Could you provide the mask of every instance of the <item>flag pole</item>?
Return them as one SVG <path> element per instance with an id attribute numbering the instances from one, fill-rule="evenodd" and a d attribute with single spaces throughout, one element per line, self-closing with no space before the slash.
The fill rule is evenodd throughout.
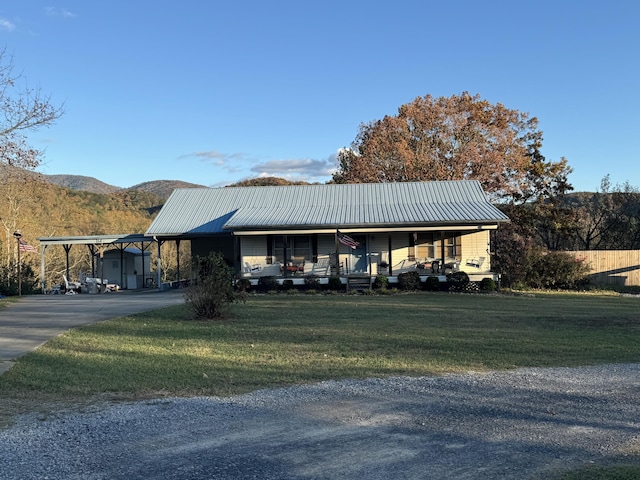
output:
<path id="1" fill-rule="evenodd" d="M 17 264 L 18 288 L 18 296 L 21 296 L 21 251 L 20 240 L 22 236 L 20 232 L 16 230 L 13 234 L 16 239 L 17 245 L 17 258 L 18 266 Z"/>

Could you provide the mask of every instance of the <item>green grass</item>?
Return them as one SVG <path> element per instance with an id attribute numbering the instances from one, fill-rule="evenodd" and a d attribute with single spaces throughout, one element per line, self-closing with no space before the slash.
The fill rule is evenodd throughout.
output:
<path id="1" fill-rule="evenodd" d="M 604 467 L 594 466 L 565 473 L 555 478 L 555 480 L 636 480 L 640 479 L 640 467 L 636 465 L 619 465 L 621 466 Z"/>
<path id="2" fill-rule="evenodd" d="M 189 320 L 189 312 L 183 305 L 100 323 L 67 332 L 20 359 L 12 369 L 0 377 L 0 425 L 6 425 L 16 413 L 60 408 L 70 405 L 80 406 L 107 399 L 140 399 L 160 396 L 229 395 L 269 387 L 316 382 L 321 380 L 406 375 L 416 376 L 530 366 L 572 366 L 640 361 L 640 299 L 607 295 L 538 294 L 534 295 L 459 295 L 422 293 L 405 295 L 371 296 L 311 295 L 271 295 L 251 296 L 246 303 L 233 306 L 231 319 L 209 322 Z M 559 479 L 596 478 L 606 480 L 640 478 L 638 466 L 595 467 L 565 474 Z"/>
<path id="3" fill-rule="evenodd" d="M 175 395 L 229 395 L 264 387 L 288 385 L 332 379 L 398 375 L 430 375 L 471 370 L 506 369 L 523 366 L 573 366 L 599 363 L 640 361 L 640 324 L 638 299 L 609 296 L 552 295 L 522 296 L 417 294 L 388 296 L 253 296 L 244 304 L 233 306 L 233 318 L 224 321 L 202 322 L 188 320 L 188 310 L 180 306 L 96 324 L 68 332 L 19 360 L 16 366 L 0 378 L 0 394 L 36 391 L 64 397 L 114 393 L 146 397 L 160 393 Z"/>

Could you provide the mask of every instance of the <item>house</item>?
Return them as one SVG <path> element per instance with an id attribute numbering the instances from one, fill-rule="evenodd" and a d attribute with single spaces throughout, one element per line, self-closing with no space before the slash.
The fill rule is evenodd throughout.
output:
<path id="1" fill-rule="evenodd" d="M 146 232 L 146 236 L 162 241 L 189 239 L 193 256 L 204 256 L 213 251 L 221 252 L 229 264 L 234 266 L 238 274 L 254 280 L 262 276 L 301 279 L 309 274 L 324 278 L 335 275 L 343 277 L 386 275 L 392 280 L 400 273 L 415 270 L 424 275 L 437 275 L 443 278 L 450 271 L 462 270 L 480 278 L 491 276 L 490 241 L 489 232 L 510 219 L 487 200 L 479 181 L 449 181 L 363 184 L 340 184 L 178 189 L 173 192 Z"/>

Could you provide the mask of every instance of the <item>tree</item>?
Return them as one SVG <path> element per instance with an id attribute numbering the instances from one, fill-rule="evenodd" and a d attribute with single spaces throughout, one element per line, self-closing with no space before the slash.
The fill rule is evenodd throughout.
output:
<path id="1" fill-rule="evenodd" d="M 26 133 L 41 127 L 49 126 L 63 114 L 63 109 L 52 105 L 49 97 L 42 94 L 40 88 L 31 88 L 22 75 L 14 72 L 13 60 L 4 49 L 0 51 L 0 107 L 2 111 L 0 118 L 0 163 L 9 166 L 33 169 L 39 165 L 41 152 L 30 147 L 26 141 Z"/>
<path id="2" fill-rule="evenodd" d="M 276 177 L 259 177 L 257 178 L 249 179 L 237 182 L 227 186 L 230 187 L 239 187 L 262 186 L 275 186 L 298 185 L 310 185 L 306 182 L 300 181 L 290 181 L 282 178 Z"/>
<path id="3" fill-rule="evenodd" d="M 339 168 L 333 178 L 336 183 L 390 182 L 475 179 L 480 181 L 486 191 L 494 196 L 522 202 L 556 190 L 565 191 L 572 189 L 566 180 L 570 170 L 565 159 L 557 163 L 547 162 L 540 152 L 543 137 L 535 117 L 529 118 L 528 114 L 507 108 L 499 103 L 494 105 L 476 95 L 465 92 L 458 96 L 434 98 L 430 95 L 420 97 L 400 107 L 397 115 L 360 125 L 360 130 L 350 149 L 342 149 L 338 155 Z"/>
<path id="4" fill-rule="evenodd" d="M 640 245 L 640 193 L 636 187 L 631 186 L 628 182 L 623 185 L 612 185 L 608 174 L 601 181 L 600 190 L 594 193 L 581 193 L 572 195 L 567 201 L 568 205 L 575 211 L 578 220 L 574 230 L 576 248 L 587 250 L 610 249 L 637 249 Z"/>
<path id="5" fill-rule="evenodd" d="M 30 87 L 22 75 L 15 73 L 12 59 L 3 48 L 0 52 L 0 108 L 2 112 L 0 116 L 0 203 L 5 207 L 1 209 L 0 226 L 3 232 L 5 247 L 0 255 L 3 265 L 9 265 L 16 250 L 13 240 L 13 232 L 27 228 L 26 214 L 38 193 L 38 175 L 31 171 L 39 165 L 41 153 L 27 144 L 25 133 L 41 127 L 50 125 L 63 114 L 62 108 L 52 106 L 49 97 L 43 95 L 39 89 Z"/>

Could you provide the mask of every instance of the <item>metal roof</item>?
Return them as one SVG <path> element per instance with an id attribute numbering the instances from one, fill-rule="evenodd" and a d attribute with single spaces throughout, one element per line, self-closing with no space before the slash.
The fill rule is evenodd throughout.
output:
<path id="1" fill-rule="evenodd" d="M 340 184 L 249 187 L 175 189 L 145 234 L 153 236 L 207 235 L 242 231 L 297 230 L 314 229 L 419 226 L 436 225 L 493 225 L 510 220 L 503 213 L 489 202 L 479 182 L 470 180 L 450 181 L 361 184 Z"/>
<path id="2" fill-rule="evenodd" d="M 150 242 L 155 242 L 154 238 L 152 237 L 141 234 L 117 234 L 113 235 L 101 235 L 79 236 L 47 237 L 40 237 L 36 238 L 40 243 L 42 245 L 62 245 L 85 244 L 99 245 L 104 244 L 114 244 Z"/>

